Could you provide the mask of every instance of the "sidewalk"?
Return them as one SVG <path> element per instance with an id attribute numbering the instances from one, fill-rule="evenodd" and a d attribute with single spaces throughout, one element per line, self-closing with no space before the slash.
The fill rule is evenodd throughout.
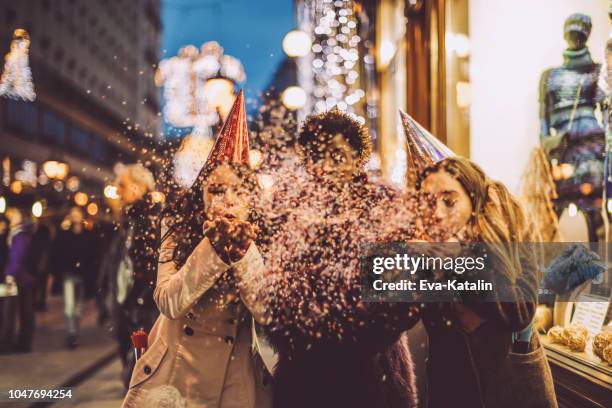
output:
<path id="1" fill-rule="evenodd" d="M 36 316 L 36 328 L 33 347 L 33 352 L 24 354 L 12 354 L 0 355 L 0 389 L 3 393 L 12 388 L 23 389 L 52 389 L 64 386 L 73 386 L 103 367 L 114 359 L 116 354 L 116 344 L 110 333 L 104 328 L 97 325 L 96 321 L 97 313 L 93 300 L 83 304 L 79 345 L 75 350 L 68 350 L 65 345 L 65 332 L 61 296 L 48 298 L 48 310 L 44 312 L 38 312 Z M 9 402 L 3 396 L 0 402 L 0 407 L 11 406 L 11 407 L 28 406 L 28 403 L 17 404 L 13 401 Z M 76 391 L 73 387 L 73 399 Z"/>

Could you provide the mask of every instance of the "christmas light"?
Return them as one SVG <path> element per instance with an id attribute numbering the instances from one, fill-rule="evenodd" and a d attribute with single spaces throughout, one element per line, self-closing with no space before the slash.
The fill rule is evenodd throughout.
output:
<path id="1" fill-rule="evenodd" d="M 88 214 L 92 216 L 94 216 L 98 213 L 99 209 L 97 204 L 93 202 L 89 204 L 88 204 L 86 208 Z"/>
<path id="2" fill-rule="evenodd" d="M 284 52 L 290 57 L 302 57 L 307 55 L 310 51 L 312 43 L 310 36 L 306 33 L 300 30 L 295 30 L 286 34 L 283 40 L 282 45 Z"/>
<path id="3" fill-rule="evenodd" d="M 37 218 L 41 217 L 43 212 L 43 205 L 41 201 L 35 201 L 37 202 L 33 203 L 31 210 L 32 215 Z"/>
<path id="4" fill-rule="evenodd" d="M 6 212 L 7 205 L 6 198 L 2 196 L 0 196 L 0 214 L 2 214 Z"/>
<path id="5" fill-rule="evenodd" d="M 163 86 L 164 108 L 165 120 L 173 126 L 203 128 L 215 125 L 219 120 L 218 110 L 222 115 L 226 114 L 234 99 L 234 84 L 244 82 L 246 78 L 243 66 L 237 58 L 223 54 L 223 49 L 215 40 L 202 45 L 201 50 L 192 45 L 183 47 L 176 56 L 161 61 L 155 76 L 156 85 Z"/>
<path id="6" fill-rule="evenodd" d="M 0 81 L 0 95 L 13 99 L 20 99 L 28 101 L 33 101 L 36 97 L 32 80 L 31 71 L 29 65 L 29 52 L 30 40 L 29 35 L 26 30 L 20 29 L 15 29 L 10 47 L 10 51 L 5 57 L 4 69 Z"/>
<path id="7" fill-rule="evenodd" d="M 109 199 L 114 200 L 120 199 L 117 191 L 117 187 L 113 185 L 106 185 L 103 191 L 104 196 Z"/>
<path id="8" fill-rule="evenodd" d="M 353 1 L 338 1 L 314 0 L 308 2 L 310 22 L 304 26 L 311 28 L 314 39 L 311 49 L 313 56 L 312 60 L 307 67 L 301 67 L 302 70 L 308 69 L 313 71 L 305 74 L 314 78 L 312 91 L 308 86 L 308 93 L 314 96 L 313 106 L 316 112 L 325 111 L 337 106 L 342 111 L 355 112 L 357 105 L 365 95 L 359 86 L 359 46 L 361 39 L 357 33 L 357 19 L 355 14 Z"/>
<path id="9" fill-rule="evenodd" d="M 80 206 L 84 206 L 86 205 L 88 201 L 88 195 L 82 192 L 77 192 L 74 197 L 74 203 Z"/>
<path id="10" fill-rule="evenodd" d="M 307 96 L 305 91 L 301 87 L 295 86 L 290 86 L 283 92 L 281 98 L 284 105 L 291 110 L 295 110 L 304 107 L 307 101 Z"/>

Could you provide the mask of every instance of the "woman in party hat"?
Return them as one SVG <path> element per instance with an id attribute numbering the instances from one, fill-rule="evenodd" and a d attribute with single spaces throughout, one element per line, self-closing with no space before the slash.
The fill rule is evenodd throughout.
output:
<path id="1" fill-rule="evenodd" d="M 253 317 L 261 319 L 262 312 L 242 283 L 256 270 L 264 267 L 257 245 L 257 227 L 251 209 L 251 201 L 257 193 L 257 184 L 249 165 L 248 152 L 248 136 L 243 94 L 241 90 L 194 185 L 178 200 L 167 208 L 163 216 L 157 280 L 154 297 L 161 314 L 149 335 L 148 348 L 137 362 L 123 407 L 150 407 L 152 397 L 172 395 L 178 405 L 187 407 L 258 408 L 270 406 L 271 397 L 268 374 L 259 355 L 253 352 Z M 170 392 L 156 392 L 167 386 L 174 387 Z"/>
<path id="2" fill-rule="evenodd" d="M 407 114 L 399 111 L 408 146 L 411 165 L 410 169 L 417 191 L 428 200 L 427 213 L 422 217 L 445 231 L 447 242 L 484 242 L 490 256 L 485 273 L 495 288 L 494 298 L 481 301 L 476 300 L 426 304 L 421 310 L 421 316 L 429 337 L 428 378 L 429 407 L 467 406 L 472 407 L 557 407 L 550 369 L 537 336 L 530 328 L 537 304 L 536 266 L 526 245 L 519 244 L 531 242 L 531 235 L 522 208 L 504 185 L 487 177 L 481 168 L 469 160 L 457 156 Z"/>

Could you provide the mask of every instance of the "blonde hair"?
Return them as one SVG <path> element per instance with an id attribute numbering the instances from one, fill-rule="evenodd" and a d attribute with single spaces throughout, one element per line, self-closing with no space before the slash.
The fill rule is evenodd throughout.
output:
<path id="1" fill-rule="evenodd" d="M 470 160 L 459 157 L 452 157 L 439 162 L 425 170 L 420 177 L 418 185 L 426 178 L 428 174 L 443 170 L 460 182 L 470 198 L 473 210 L 470 226 L 475 236 L 471 238 L 489 244 L 489 249 L 493 252 L 505 271 L 515 278 L 521 269 L 519 244 L 532 242 L 532 234 L 524 211 L 519 202 L 502 183 L 488 178 L 482 169 Z"/>

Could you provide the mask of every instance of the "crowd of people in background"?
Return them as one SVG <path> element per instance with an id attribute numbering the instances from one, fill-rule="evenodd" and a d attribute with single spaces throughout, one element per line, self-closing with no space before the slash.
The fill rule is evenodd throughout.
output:
<path id="1" fill-rule="evenodd" d="M 60 215 L 32 219 L 29 213 L 16 206 L 10 206 L 0 217 L 0 281 L 3 293 L 0 299 L 0 353 L 31 352 L 36 332 L 36 314 L 47 312 L 50 295 L 62 297 L 62 309 L 65 322 L 65 346 L 70 350 L 79 346 L 81 312 L 86 301 L 96 301 L 98 325 L 109 327 L 115 335 L 121 359 L 124 365 L 124 380 L 128 382 L 134 362 L 131 351 L 130 334 L 138 328 L 150 329 L 158 314 L 152 298 L 157 256 L 155 249 L 156 219 L 160 204 L 153 201 L 150 193 L 154 188 L 154 177 L 144 166 L 136 164 L 120 167 L 116 183 L 120 199 L 114 215 L 93 220 L 87 218 L 81 207 L 75 206 L 64 210 Z"/>

